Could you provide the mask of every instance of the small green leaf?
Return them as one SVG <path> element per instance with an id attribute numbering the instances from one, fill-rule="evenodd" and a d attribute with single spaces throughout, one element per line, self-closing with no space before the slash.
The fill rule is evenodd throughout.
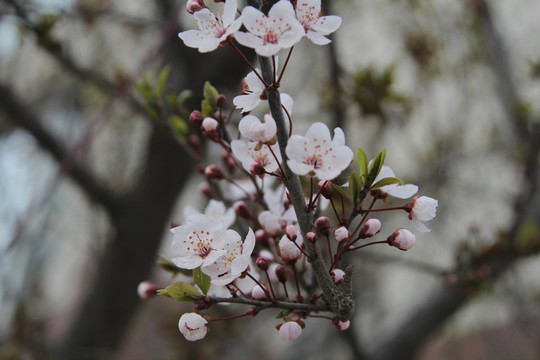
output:
<path id="1" fill-rule="evenodd" d="M 364 181 L 367 177 L 368 173 L 368 162 L 366 154 L 362 148 L 358 148 L 357 156 L 358 166 L 359 164 L 360 173 L 364 179 Z"/>
<path id="2" fill-rule="evenodd" d="M 360 196 L 363 186 L 363 182 L 361 176 L 360 176 L 355 172 L 353 172 L 350 178 L 349 183 L 351 197 L 355 205 L 360 198 Z"/>
<path id="3" fill-rule="evenodd" d="M 176 115 L 173 115 L 169 117 L 169 123 L 174 132 L 181 138 L 186 139 L 189 134 L 189 127 L 186 121 L 180 117 Z"/>
<path id="4" fill-rule="evenodd" d="M 156 93 L 158 98 L 161 98 L 164 92 L 168 77 L 171 70 L 171 67 L 167 64 L 160 72 L 158 77 L 156 89 Z"/>
<path id="5" fill-rule="evenodd" d="M 379 181 L 372 186 L 371 186 L 370 190 L 375 190 L 380 188 L 384 186 L 395 184 L 403 185 L 403 181 L 397 178 L 393 177 L 388 177 L 384 178 Z"/>
<path id="6" fill-rule="evenodd" d="M 157 291 L 157 295 L 165 296 L 181 302 L 192 302 L 201 299 L 203 296 L 195 287 L 187 283 L 183 282 L 177 282 L 163 289 Z"/>
<path id="7" fill-rule="evenodd" d="M 154 119 L 155 120 L 159 120 L 160 118 L 160 116 L 157 110 L 154 106 L 149 103 L 145 103 L 144 106 L 144 108 L 148 115 Z"/>
<path id="8" fill-rule="evenodd" d="M 379 153 L 375 158 L 369 167 L 368 171 L 368 175 L 366 181 L 366 187 L 371 187 L 371 186 L 376 178 L 379 174 L 381 170 L 385 160 L 386 153 L 386 149 L 385 149 Z"/>
<path id="9" fill-rule="evenodd" d="M 343 188 L 343 187 L 337 184 L 334 183 L 332 184 L 334 188 L 335 189 L 345 198 L 350 201 L 351 201 L 351 197 L 350 196 Z"/>
<path id="10" fill-rule="evenodd" d="M 216 88 L 214 87 L 207 81 L 204 86 L 204 99 L 201 106 L 201 112 L 204 117 L 208 117 L 212 115 L 217 108 L 217 98 L 219 94 Z"/>
<path id="11" fill-rule="evenodd" d="M 276 315 L 276 319 L 280 319 L 287 316 L 291 313 L 292 313 L 292 310 L 288 309 L 283 309 L 281 312 Z"/>
<path id="12" fill-rule="evenodd" d="M 198 285 L 202 292 L 206 295 L 208 292 L 210 288 L 211 284 L 211 278 L 207 275 L 203 273 L 200 267 L 199 267 L 193 270 L 193 278 L 194 282 Z"/>

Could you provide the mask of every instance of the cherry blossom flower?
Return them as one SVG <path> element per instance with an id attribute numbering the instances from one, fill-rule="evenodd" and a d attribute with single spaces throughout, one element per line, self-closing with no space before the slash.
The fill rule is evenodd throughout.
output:
<path id="1" fill-rule="evenodd" d="M 289 321 L 282 324 L 279 329 L 279 335 L 282 340 L 288 342 L 286 341 L 291 341 L 296 339 L 301 335 L 302 331 L 302 329 L 300 325 L 295 321 Z"/>
<path id="2" fill-rule="evenodd" d="M 244 242 L 242 242 L 239 234 L 233 230 L 227 230 L 227 240 L 224 245 L 223 250 L 226 252 L 221 257 L 215 260 L 212 264 L 203 266 L 201 269 L 204 273 L 211 277 L 212 284 L 219 285 L 225 285 L 231 282 L 241 275 L 244 270 L 248 267 L 251 255 L 255 246 L 255 236 L 253 232 L 250 228 Z"/>
<path id="3" fill-rule="evenodd" d="M 265 85 L 256 74 L 255 71 L 260 74 L 261 74 L 261 70 L 257 68 L 253 71 L 252 71 L 244 78 L 243 83 L 243 88 L 242 95 L 239 95 L 233 98 L 233 104 L 244 113 L 253 110 L 256 106 L 260 104 L 265 93 Z"/>
<path id="4" fill-rule="evenodd" d="M 277 129 L 275 121 L 271 115 L 267 114 L 261 120 L 255 116 L 251 115 L 246 116 L 241 119 L 238 126 L 240 132 L 242 136 L 246 137 L 249 141 L 256 142 L 266 143 L 275 137 Z"/>
<path id="5" fill-rule="evenodd" d="M 275 235 L 282 231 L 284 224 L 284 222 L 281 217 L 275 214 L 269 210 L 265 210 L 260 213 L 258 217 L 258 221 L 266 232 L 270 235 Z"/>
<path id="6" fill-rule="evenodd" d="M 205 209 L 204 214 L 215 224 L 222 223 L 227 229 L 235 222 L 236 216 L 234 208 L 227 208 L 223 202 L 211 199 Z M 184 210 L 184 218 L 188 218 L 191 214 L 199 214 L 200 212 L 192 206 L 187 206 Z"/>
<path id="7" fill-rule="evenodd" d="M 273 5 L 269 11 L 267 16 L 262 12 L 251 6 L 245 7 L 242 13 L 243 23 L 248 31 L 248 33 L 238 32 L 235 35 L 236 40 L 243 45 L 255 49 L 256 53 L 261 56 L 271 56 L 277 54 L 280 50 L 289 48 L 301 40 L 305 33 L 303 26 L 295 17 L 295 12 L 290 2 L 286 0 L 281 0 Z"/>
<path id="8" fill-rule="evenodd" d="M 180 318 L 178 326 L 180 331 L 188 341 L 195 341 L 203 339 L 207 333 L 207 329 L 206 325 L 208 321 L 198 314 L 194 313 L 184 313 Z"/>
<path id="9" fill-rule="evenodd" d="M 401 228 L 392 233 L 387 239 L 387 242 L 391 245 L 396 247 L 401 250 L 406 251 L 413 247 L 415 243 L 416 239 L 415 235 L 407 229 Z"/>
<path id="10" fill-rule="evenodd" d="M 188 30 L 177 34 L 184 42 L 186 46 L 198 49 L 201 53 L 213 51 L 222 43 L 228 39 L 232 34 L 239 30 L 242 24 L 242 18 L 241 16 L 235 20 L 235 16 L 237 11 L 237 0 L 227 0 L 222 10 L 215 14 L 211 12 L 208 8 L 204 8 L 194 13 L 193 15 L 197 21 L 199 30 Z"/>
<path id="11" fill-rule="evenodd" d="M 257 142 L 248 141 L 247 143 L 241 140 L 233 140 L 231 143 L 231 149 L 233 154 L 242 164 L 245 170 L 251 172 L 255 164 L 262 167 L 268 172 L 276 171 L 279 167 L 274 154 L 280 162 L 281 160 L 281 156 L 277 143 L 273 145 L 263 145 Z M 272 151 L 269 151 L 271 147 Z"/>
<path id="12" fill-rule="evenodd" d="M 409 211 L 409 219 L 412 220 L 413 224 L 418 231 L 425 232 L 430 232 L 431 230 L 424 225 L 421 221 L 429 221 L 433 219 L 436 215 L 436 211 L 438 204 L 438 200 L 425 196 L 416 196 L 411 203 L 405 205 L 405 209 Z"/>
<path id="13" fill-rule="evenodd" d="M 326 45 L 331 41 L 324 36 L 330 34 L 338 29 L 342 21 L 341 17 L 333 15 L 321 17 L 321 0 L 298 0 L 296 7 L 296 15 L 298 19 L 303 26 L 305 31 L 306 37 L 311 40 L 314 44 L 321 45 Z"/>
<path id="14" fill-rule="evenodd" d="M 172 250 L 180 254 L 170 260 L 177 266 L 184 269 L 194 269 L 202 265 L 210 265 L 226 252 L 222 249 L 227 239 L 228 241 L 228 234 L 224 225 L 220 223 L 214 224 L 206 215 L 200 214 L 192 214 L 186 220 L 185 224 L 170 230 L 174 234 L 172 246 Z"/>
<path id="15" fill-rule="evenodd" d="M 289 158 L 288 163 L 289 167 L 295 174 L 300 175 L 316 176 L 321 180 L 331 180 L 337 177 L 351 162 L 353 158 L 353 153 L 351 149 L 345 145 L 345 139 L 343 131 L 339 128 L 334 129 L 334 138 L 331 140 L 329 128 L 323 123 L 318 122 L 311 125 L 306 134 L 306 136 L 294 135 L 290 138 L 286 149 L 286 153 Z"/>
<path id="16" fill-rule="evenodd" d="M 413 184 L 391 184 L 379 188 L 380 191 L 394 197 L 402 199 L 407 199 L 416 194 L 418 190 L 418 186 Z M 393 170 L 389 166 L 383 165 L 379 174 L 374 181 L 374 184 L 383 179 L 389 177 L 396 177 Z"/>

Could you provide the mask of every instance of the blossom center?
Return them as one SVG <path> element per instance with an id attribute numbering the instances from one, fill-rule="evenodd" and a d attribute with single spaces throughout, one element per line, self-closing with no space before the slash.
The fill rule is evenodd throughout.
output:
<path id="1" fill-rule="evenodd" d="M 318 169 L 322 167 L 323 166 L 323 162 L 322 155 L 317 153 L 318 154 L 314 154 L 304 160 L 305 163 L 314 167 L 314 169 Z"/>
<path id="2" fill-rule="evenodd" d="M 265 34 L 263 38 L 263 44 L 265 44 L 265 45 L 269 43 L 272 44 L 277 44 L 278 42 L 278 35 L 274 32 L 273 28 L 266 33 Z"/>

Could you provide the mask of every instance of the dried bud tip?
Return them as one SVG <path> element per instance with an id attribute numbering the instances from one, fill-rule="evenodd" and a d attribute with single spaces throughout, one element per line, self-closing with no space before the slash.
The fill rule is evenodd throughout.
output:
<path id="1" fill-rule="evenodd" d="M 219 108 L 223 108 L 225 105 L 227 100 L 224 94 L 219 94 L 216 101 L 218 109 Z"/>

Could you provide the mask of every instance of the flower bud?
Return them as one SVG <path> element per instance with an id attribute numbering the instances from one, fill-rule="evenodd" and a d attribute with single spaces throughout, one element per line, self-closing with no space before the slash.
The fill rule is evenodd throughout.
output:
<path id="1" fill-rule="evenodd" d="M 188 0 L 186 3 L 186 8 L 188 12 L 188 13 L 193 14 L 198 11 L 204 9 L 202 8 L 207 8 L 203 0 Z"/>
<path id="2" fill-rule="evenodd" d="M 206 117 L 202 122 L 201 127 L 206 136 L 212 137 L 217 136 L 217 131 L 219 128 L 219 122 L 215 119 L 210 117 Z"/>
<path id="3" fill-rule="evenodd" d="M 197 125 L 201 125 L 204 119 L 203 115 L 202 114 L 199 110 L 195 110 L 191 112 L 189 120 L 194 124 Z"/>
<path id="4" fill-rule="evenodd" d="M 333 184 L 329 181 L 320 180 L 318 184 L 318 188 L 321 195 L 327 199 L 329 199 L 332 197 L 334 189 L 333 186 Z"/>
<path id="5" fill-rule="evenodd" d="M 216 103 L 218 108 L 223 108 L 226 104 L 227 99 L 226 99 L 225 95 L 221 94 L 219 94 L 217 98 Z"/>
<path id="6" fill-rule="evenodd" d="M 260 229 L 255 232 L 256 242 L 262 245 L 262 246 L 269 247 L 270 244 L 269 237 L 268 233 L 263 229 Z"/>
<path id="7" fill-rule="evenodd" d="M 345 322 L 341 321 L 337 318 L 336 317 L 337 321 L 334 324 L 338 330 L 343 331 L 347 330 L 350 326 L 350 320 L 349 320 Z"/>
<path id="8" fill-rule="evenodd" d="M 297 238 L 296 244 L 292 242 L 284 235 L 281 239 L 278 245 L 280 255 L 284 262 L 293 262 L 301 258 L 302 254 L 301 250 L 296 245 L 301 246 L 302 243 L 297 240 L 301 240 L 301 237 Z"/>
<path id="9" fill-rule="evenodd" d="M 273 253 L 265 249 L 259 251 L 258 256 L 259 258 L 263 258 L 264 259 L 268 262 L 272 262 L 274 260 L 274 256 Z"/>
<path id="10" fill-rule="evenodd" d="M 207 197 L 207 198 L 211 199 L 213 197 L 212 188 L 206 181 L 199 186 L 199 191 Z"/>
<path id="11" fill-rule="evenodd" d="M 204 174 L 207 178 L 211 179 L 220 180 L 226 177 L 225 176 L 224 174 L 217 164 L 209 164 L 205 169 Z"/>
<path id="12" fill-rule="evenodd" d="M 199 137 L 195 135 L 191 135 L 187 140 L 188 144 L 195 154 L 202 156 L 204 152 L 201 142 Z"/>
<path id="13" fill-rule="evenodd" d="M 252 215 L 251 211 L 245 202 L 246 201 L 238 201 L 233 204 L 234 212 L 240 217 L 247 219 L 251 219 Z"/>
<path id="14" fill-rule="evenodd" d="M 387 238 L 388 245 L 394 246 L 401 250 L 406 251 L 413 247 L 416 239 L 415 235 L 408 230 L 403 228 L 397 230 Z"/>
<path id="15" fill-rule="evenodd" d="M 254 175 L 261 176 L 267 173 L 265 169 L 264 166 L 262 166 L 260 162 L 256 161 L 254 161 L 250 166 L 249 172 Z"/>
<path id="16" fill-rule="evenodd" d="M 331 274 L 333 280 L 335 284 L 340 284 L 344 281 L 345 273 L 343 270 L 339 269 L 332 269 Z"/>
<path id="17" fill-rule="evenodd" d="M 259 257 L 256 262 L 257 267 L 263 271 L 267 271 L 269 266 L 269 265 L 266 259 Z"/>
<path id="18" fill-rule="evenodd" d="M 298 233 L 297 227 L 294 225 L 287 225 L 285 228 L 285 233 L 288 239 L 294 242 L 297 239 Z"/>
<path id="19" fill-rule="evenodd" d="M 345 242 L 349 240 L 351 235 L 350 231 L 344 226 L 338 227 L 340 228 L 335 229 L 333 233 L 336 241 L 341 242 Z"/>
<path id="20" fill-rule="evenodd" d="M 317 218 L 314 225 L 317 231 L 326 236 L 328 236 L 330 232 L 330 222 L 329 218 L 325 216 L 320 216 L 322 217 Z"/>
<path id="21" fill-rule="evenodd" d="M 278 281 L 282 283 L 286 283 L 288 279 L 288 272 L 286 267 L 282 265 L 279 265 L 275 270 L 276 278 L 277 276 Z"/>
<path id="22" fill-rule="evenodd" d="M 143 299 L 148 299 L 157 295 L 157 290 L 161 290 L 161 287 L 147 281 L 144 281 L 139 284 L 137 288 L 137 292 L 140 298 Z"/>
<path id="23" fill-rule="evenodd" d="M 279 329 L 279 334 L 280 338 L 284 341 L 291 341 L 296 339 L 300 336 L 302 332 L 302 328 L 297 322 L 293 321 L 289 321 L 282 324 Z"/>
<path id="24" fill-rule="evenodd" d="M 185 313 L 180 318 L 178 326 L 180 331 L 188 341 L 194 341 L 199 340 L 205 337 L 207 332 L 207 328 L 206 325 L 208 321 L 198 314 L 194 313 Z"/>
<path id="25" fill-rule="evenodd" d="M 380 231 L 381 227 L 381 223 L 379 219 L 371 218 L 366 221 L 360 232 L 360 238 L 365 238 L 372 237 L 378 233 Z"/>
<path id="26" fill-rule="evenodd" d="M 315 244 L 317 240 L 317 236 L 316 233 L 312 232 L 308 232 L 306 235 L 309 241 L 313 244 Z"/>
<path id="27" fill-rule="evenodd" d="M 237 165 L 237 164 L 234 158 L 229 151 L 225 151 L 222 156 L 222 160 L 225 167 L 228 172 L 232 174 L 236 169 Z"/>
<path id="28" fill-rule="evenodd" d="M 265 291 L 260 285 L 256 285 L 253 289 L 251 295 L 253 299 L 258 300 L 266 300 L 268 299 Z"/>

